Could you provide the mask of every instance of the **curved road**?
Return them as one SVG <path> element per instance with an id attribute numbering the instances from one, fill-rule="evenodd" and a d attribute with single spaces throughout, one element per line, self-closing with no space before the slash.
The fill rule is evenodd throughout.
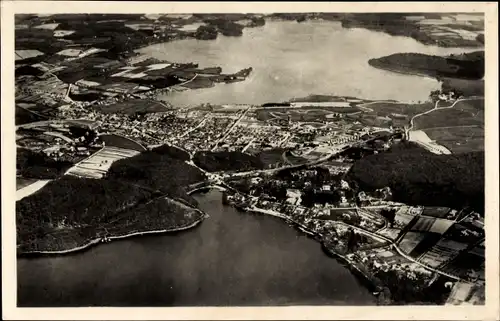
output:
<path id="1" fill-rule="evenodd" d="M 408 132 L 412 130 L 413 130 L 414 125 L 414 121 L 416 118 L 426 114 L 428 114 L 432 112 L 437 110 L 448 109 L 452 108 L 458 103 L 462 101 L 479 100 L 483 99 L 484 101 L 484 97 L 472 96 L 473 97 L 459 99 L 455 100 L 452 105 L 444 107 L 439 107 L 438 104 L 440 100 L 437 100 L 435 104 L 434 108 L 422 113 L 413 116 L 410 121 L 410 126 L 408 130 Z"/>
<path id="2" fill-rule="evenodd" d="M 392 240 L 384 236 L 380 235 L 359 227 L 340 221 L 336 221 L 336 223 L 347 226 L 351 227 L 356 230 L 364 234 L 366 234 L 376 239 L 381 239 L 387 242 L 389 247 L 390 246 L 393 248 L 402 256 L 408 260 L 431 271 L 448 277 L 458 281 L 462 279 L 458 277 L 439 270 L 417 261 L 413 258 L 405 253 L 400 249 L 398 247 L 396 243 Z M 284 217 L 288 217 L 289 216 L 279 212 L 275 213 L 279 214 Z M 260 210 L 264 212 L 269 210 Z"/>

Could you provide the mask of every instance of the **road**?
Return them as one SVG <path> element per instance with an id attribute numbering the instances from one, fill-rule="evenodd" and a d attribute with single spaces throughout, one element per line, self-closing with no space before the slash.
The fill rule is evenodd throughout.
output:
<path id="1" fill-rule="evenodd" d="M 180 138 L 184 137 L 188 135 L 195 130 L 203 126 L 206 121 L 210 115 L 212 113 L 208 112 L 197 125 L 191 128 L 187 131 L 185 132 L 181 135 L 178 137 Z"/>
<path id="2" fill-rule="evenodd" d="M 179 87 L 189 83 L 196 79 L 198 75 L 196 72 L 195 75 L 190 79 L 184 82 L 174 85 L 169 88 L 174 89 L 175 89 L 176 85 L 177 86 Z"/>
<path id="3" fill-rule="evenodd" d="M 221 138 L 216 141 L 213 148 L 210 150 L 212 151 L 216 150 L 215 149 L 221 141 L 223 141 L 237 125 L 241 120 L 252 108 L 252 106 L 249 106 L 241 115 L 226 131 Z"/>
<path id="4" fill-rule="evenodd" d="M 420 113 L 413 116 L 410 120 L 410 127 L 408 128 L 408 132 L 413 130 L 414 124 L 414 120 L 419 117 L 423 115 L 427 114 L 438 109 L 438 105 L 439 101 L 438 99 L 435 103 L 435 104 L 434 108 L 429 110 L 425 112 Z M 453 104 L 452 106 L 454 106 Z"/>
<path id="5" fill-rule="evenodd" d="M 476 100 L 480 99 L 484 99 L 484 97 L 483 97 L 471 96 L 473 97 L 459 99 L 455 100 L 452 105 L 444 107 L 439 107 L 438 105 L 440 100 L 437 100 L 433 109 L 427 111 L 413 116 L 410 121 L 410 126 L 408 130 L 408 132 L 412 130 L 413 130 L 414 124 L 414 120 L 419 117 L 423 115 L 428 114 L 432 112 L 437 110 L 448 109 L 452 108 L 458 103 L 464 101 Z"/>
<path id="6" fill-rule="evenodd" d="M 255 140 L 255 138 L 252 138 L 247 145 L 243 148 L 241 152 L 244 153 L 251 145 Z"/>
<path id="7" fill-rule="evenodd" d="M 398 253 L 398 254 L 402 256 L 413 263 L 423 267 L 428 270 L 448 277 L 458 281 L 462 279 L 461 278 L 436 269 L 419 262 L 399 249 L 396 243 L 390 239 L 386 237 L 372 232 L 357 226 L 352 225 L 341 221 L 336 221 L 336 223 L 350 227 L 359 232 L 368 235 L 373 238 L 380 240 L 387 241 L 388 245 L 395 249 Z M 279 212 L 271 211 L 276 213 L 276 216 L 284 217 L 288 217 L 287 215 Z M 260 210 L 264 212 L 269 210 Z M 365 207 L 360 207 L 361 210 Z"/>

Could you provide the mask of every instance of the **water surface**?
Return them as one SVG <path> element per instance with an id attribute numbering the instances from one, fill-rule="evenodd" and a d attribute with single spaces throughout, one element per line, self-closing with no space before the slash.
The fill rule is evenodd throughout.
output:
<path id="1" fill-rule="evenodd" d="M 364 286 L 341 264 L 325 255 L 319 244 L 277 218 L 238 212 L 231 207 L 221 205 L 221 192 L 212 191 L 202 196 L 197 196 L 201 208 L 211 216 L 195 229 L 173 235 L 160 235 L 127 239 L 104 244 L 74 255 L 31 259 L 18 259 L 18 305 L 23 306 L 180 306 L 209 305 L 213 306 L 246 305 L 374 304 L 374 298 Z"/>
<path id="2" fill-rule="evenodd" d="M 431 90 L 439 89 L 439 83 L 434 79 L 416 76 L 399 74 L 374 68 L 368 64 L 368 60 L 400 52 L 411 52 L 435 55 L 446 55 L 478 50 L 473 48 L 445 48 L 422 44 L 411 38 L 391 35 L 364 29 L 345 29 L 338 22 L 318 21 L 308 21 L 300 23 L 293 21 L 267 21 L 265 27 L 245 28 L 241 37 L 226 37 L 221 35 L 215 40 L 205 40 L 188 39 L 150 46 L 139 50 L 157 58 L 177 62 L 196 62 L 202 67 L 221 66 L 224 72 L 231 73 L 247 67 L 253 67 L 253 72 L 246 81 L 227 85 L 218 85 L 212 88 L 186 91 L 163 97 L 177 106 L 196 105 L 203 103 L 225 104 L 223 103 L 256 104 L 285 101 L 293 97 L 302 97 L 311 94 L 328 94 L 352 96 L 368 99 L 393 99 L 403 101 L 423 101 L 427 99 Z"/>

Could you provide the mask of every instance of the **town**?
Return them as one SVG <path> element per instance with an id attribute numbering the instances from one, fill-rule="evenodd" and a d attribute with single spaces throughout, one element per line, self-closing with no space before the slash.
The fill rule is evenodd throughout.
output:
<path id="1" fill-rule="evenodd" d="M 449 304 L 485 304 L 485 285 L 484 214 L 471 206 L 431 206 L 402 202 L 400 192 L 386 185 L 368 189 L 353 176 L 352 169 L 362 160 L 403 148 L 430 157 L 450 155 L 456 146 L 429 137 L 419 122 L 428 121 L 429 115 L 457 109 L 467 103 L 481 104 L 484 98 L 464 95 L 453 90 L 432 92 L 425 102 L 403 104 L 395 101 L 379 101 L 352 97 L 315 95 L 259 105 L 232 105 L 208 104 L 179 108 L 157 98 L 166 93 L 229 85 L 234 82 L 244 82 L 254 70 L 250 67 L 225 75 L 219 67 L 200 68 L 198 64 L 163 61 L 133 50 L 104 48 L 93 33 L 107 30 L 106 23 L 90 22 L 91 31 L 83 31 L 69 21 L 54 25 L 41 18 L 34 20 L 32 28 L 58 45 L 55 52 L 45 53 L 32 49 L 16 49 L 16 95 L 17 201 L 39 192 L 50 182 L 65 177 L 104 180 L 114 163 L 166 146 L 183 155 L 182 163 L 199 171 L 207 179 L 186 185 L 186 194 L 213 188 L 223 189 L 223 204 L 236 207 L 244 215 L 269 215 L 278 217 L 319 241 L 326 253 L 346 263 L 354 273 L 365 279 L 380 304 L 398 304 L 434 301 Z M 192 37 L 199 39 L 213 36 L 213 32 L 232 33 L 231 25 L 190 30 L 182 16 L 167 20 L 176 27 L 159 28 L 160 22 L 144 24 L 143 18 L 134 17 L 127 28 L 128 36 L 138 42 L 142 32 L 149 35 L 145 40 L 154 43 L 167 39 Z M 28 27 L 20 24 L 19 43 L 29 43 Z M 248 28 L 262 24 L 261 16 L 248 16 Z M 371 176 L 382 175 L 373 167 Z M 215 20 L 206 25 L 213 26 L 219 24 Z M 109 56 L 115 49 L 120 55 Z"/>

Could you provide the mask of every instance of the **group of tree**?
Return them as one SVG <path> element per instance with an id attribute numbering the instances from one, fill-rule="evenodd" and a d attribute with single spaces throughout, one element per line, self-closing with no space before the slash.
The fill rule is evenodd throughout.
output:
<path id="1" fill-rule="evenodd" d="M 185 226 L 201 218 L 201 212 L 183 207 L 164 197 L 163 193 L 153 191 L 147 188 L 119 180 L 111 179 L 100 180 L 92 179 L 82 179 L 68 176 L 51 182 L 43 189 L 17 202 L 16 209 L 17 243 L 21 252 L 67 250 L 80 245 L 107 232 L 113 235 L 122 235 L 137 231 L 161 230 Z"/>
<path id="2" fill-rule="evenodd" d="M 166 144 L 165 144 L 150 150 L 153 152 L 160 155 L 165 155 L 173 159 L 181 160 L 182 161 L 186 161 L 190 160 L 190 156 L 188 152 L 181 149 L 177 147 Z"/>
<path id="3" fill-rule="evenodd" d="M 392 227 L 395 221 L 396 211 L 395 209 L 385 209 L 384 207 L 380 213 L 382 216 L 386 218 L 390 225 Z"/>
<path id="4" fill-rule="evenodd" d="M 196 201 L 186 193 L 186 188 L 190 185 L 205 180 L 206 178 L 205 174 L 195 167 L 188 164 L 184 161 L 186 155 L 182 152 L 169 147 L 164 146 L 150 151 L 145 151 L 136 156 L 119 160 L 113 163 L 107 174 L 107 179 L 116 179 L 159 191 L 173 198 L 179 198 L 191 204 L 195 205 Z"/>
<path id="5" fill-rule="evenodd" d="M 347 250 L 351 252 L 354 252 L 359 249 L 360 246 L 367 243 L 368 242 L 368 238 L 364 235 L 359 233 L 356 233 L 351 227 L 347 232 Z"/>
<path id="6" fill-rule="evenodd" d="M 26 178 L 49 179 L 53 179 L 60 176 L 74 164 L 68 161 L 57 161 L 41 152 L 36 152 L 23 148 L 17 148 L 16 159 L 16 167 L 18 174 Z"/>
<path id="7" fill-rule="evenodd" d="M 461 208 L 468 205 L 480 212 L 484 212 L 484 152 L 476 152 L 447 155 L 439 155 L 433 154 L 422 148 L 409 144 L 407 148 L 398 147 L 381 153 L 365 157 L 355 162 L 347 176 L 349 180 L 354 181 L 361 190 L 371 191 L 388 186 L 392 192 L 393 200 L 415 205 L 446 206 L 453 208 Z"/>
<path id="8" fill-rule="evenodd" d="M 375 277 L 377 278 L 389 289 L 392 302 L 399 305 L 408 304 L 443 304 L 446 299 L 449 295 L 451 290 L 444 284 L 449 280 L 443 277 L 439 277 L 437 280 L 430 284 L 429 285 L 429 280 L 422 276 L 410 277 L 405 273 L 390 269 L 387 271 L 380 269 L 375 273 Z"/>

